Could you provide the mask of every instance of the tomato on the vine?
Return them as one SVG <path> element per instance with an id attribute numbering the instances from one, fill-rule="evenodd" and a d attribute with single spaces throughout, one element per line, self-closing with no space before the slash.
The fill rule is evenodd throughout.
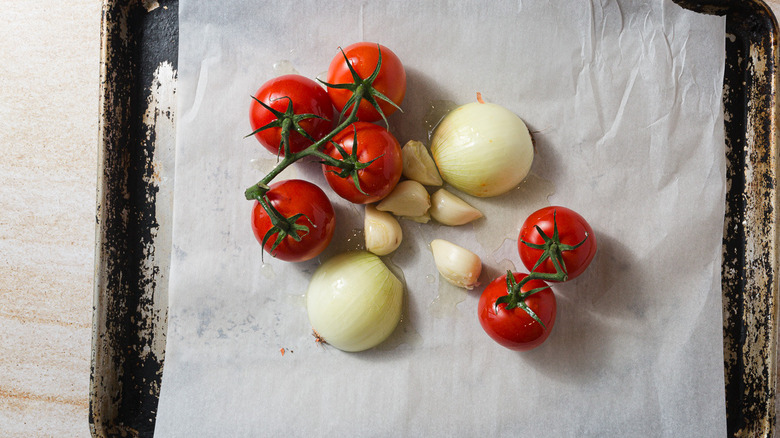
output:
<path id="1" fill-rule="evenodd" d="M 562 270 L 567 273 L 568 281 L 582 274 L 591 262 L 597 250 L 597 243 L 592 228 L 582 216 L 570 209 L 558 206 L 549 206 L 541 209 L 531 214 L 524 222 L 519 233 L 518 242 L 518 250 L 521 259 L 526 268 L 530 271 L 553 274 L 557 272 L 553 260 L 557 260 Z"/>
<path id="2" fill-rule="evenodd" d="M 286 219 L 299 215 L 294 224 L 299 229 L 291 229 L 287 232 L 282 231 L 282 239 L 277 243 L 280 232 L 277 228 L 267 237 L 268 233 L 275 225 L 269 214 L 257 200 L 252 211 L 252 228 L 256 238 L 262 244 L 265 239 L 264 250 L 278 259 L 295 262 L 309 260 L 320 254 L 329 244 L 333 236 L 335 228 L 335 214 L 333 206 L 325 193 L 317 186 L 307 181 L 293 179 L 278 182 L 270 185 L 270 189 L 265 195 L 270 206 Z M 297 241 L 293 234 L 299 236 Z"/>
<path id="3" fill-rule="evenodd" d="M 536 289 L 542 289 L 523 298 L 524 303 L 507 310 L 507 303 L 499 303 L 496 307 L 496 300 L 508 294 L 507 276 L 503 275 L 490 283 L 483 292 L 480 298 L 478 306 L 478 315 L 480 323 L 486 333 L 499 344 L 512 350 L 523 351 L 537 347 L 547 339 L 555 323 L 557 306 L 555 296 L 546 283 L 540 280 L 531 280 L 524 284 L 520 290 L 521 294 L 530 292 Z M 521 273 L 512 273 L 515 283 L 522 281 L 528 275 Z M 529 309 L 543 324 L 539 323 L 528 311 Z"/>
<path id="4" fill-rule="evenodd" d="M 277 77 L 268 81 L 261 86 L 255 94 L 250 107 L 250 123 L 255 136 L 264 147 L 275 154 L 283 155 L 284 151 L 282 146 L 281 127 L 272 127 L 258 132 L 258 129 L 278 120 L 277 116 L 259 103 L 258 100 L 281 113 L 285 113 L 292 102 L 293 112 L 297 115 L 311 114 L 318 117 L 307 118 L 300 120 L 299 125 L 306 133 L 316 141 L 328 134 L 332 128 L 333 109 L 332 104 L 325 89 L 314 81 L 303 76 L 292 74 Z M 289 137 L 291 153 L 298 152 L 311 145 L 314 141 L 291 129 Z"/>
<path id="5" fill-rule="evenodd" d="M 396 54 L 386 47 L 375 43 L 359 42 L 345 48 L 332 59 L 327 74 L 327 83 L 332 84 L 346 84 L 354 82 L 352 74 L 344 57 L 344 55 L 360 78 L 367 79 L 373 74 L 378 62 L 381 48 L 381 64 L 379 72 L 372 84 L 374 89 L 398 105 L 403 101 L 406 90 L 406 75 L 404 67 Z M 346 89 L 329 87 L 328 93 L 336 109 L 340 111 L 348 104 L 352 92 Z M 369 101 L 361 100 L 357 114 L 358 120 L 370 122 L 381 120 L 381 116 Z M 396 111 L 396 107 L 381 99 L 375 99 L 386 117 Z"/>
<path id="6" fill-rule="evenodd" d="M 341 197 L 355 204 L 364 204 L 379 201 L 389 194 L 400 180 L 403 168 L 403 161 L 399 142 L 389 131 L 378 125 L 365 122 L 356 122 L 337 134 L 324 148 L 323 152 L 334 158 L 350 162 L 356 169 L 352 170 L 323 164 L 323 172 L 330 187 Z M 355 174 L 359 188 L 355 184 Z"/>

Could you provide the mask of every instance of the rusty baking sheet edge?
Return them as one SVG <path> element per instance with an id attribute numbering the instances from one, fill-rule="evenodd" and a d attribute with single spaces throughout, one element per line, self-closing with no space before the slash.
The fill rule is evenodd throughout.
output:
<path id="1" fill-rule="evenodd" d="M 89 419 L 92 435 L 98 437 L 131 436 L 152 436 L 161 381 L 167 317 L 167 278 L 170 249 L 175 128 L 174 121 L 176 75 L 178 56 L 178 1 L 104 0 L 102 8 L 101 75 L 96 251 L 90 408 Z"/>

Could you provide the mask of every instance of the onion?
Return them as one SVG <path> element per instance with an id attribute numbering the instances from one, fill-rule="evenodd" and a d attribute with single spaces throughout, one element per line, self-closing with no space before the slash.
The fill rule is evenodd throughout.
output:
<path id="1" fill-rule="evenodd" d="M 435 129 L 431 143 L 431 151 L 442 178 L 452 186 L 471 195 L 481 197 L 489 197 L 503 194 L 515 187 L 527 176 L 532 164 L 534 152 L 530 134 L 524 122 L 512 112 L 496 104 L 475 102 L 458 107 L 446 116 Z"/>
<path id="2" fill-rule="evenodd" d="M 380 344 L 392 333 L 400 320 L 403 295 L 403 287 L 401 282 L 376 255 L 364 251 L 343 253 L 330 259 L 321 265 L 313 275 L 307 293 L 307 310 L 312 327 L 325 342 L 341 350 L 353 352 L 366 350 Z"/>

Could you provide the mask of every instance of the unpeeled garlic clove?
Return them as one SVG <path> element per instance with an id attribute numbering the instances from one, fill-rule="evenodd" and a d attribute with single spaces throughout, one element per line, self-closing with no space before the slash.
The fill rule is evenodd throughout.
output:
<path id="1" fill-rule="evenodd" d="M 469 204 L 465 201 L 444 189 L 440 189 L 431 196 L 431 201 L 430 216 L 438 222 L 445 225 L 452 226 L 456 226 L 465 224 L 484 216 L 480 211 Z"/>
<path id="2" fill-rule="evenodd" d="M 397 216 L 412 217 L 420 217 L 425 215 L 431 206 L 430 197 L 426 189 L 419 182 L 411 180 L 406 180 L 397 184 L 393 191 L 377 205 L 377 209 L 381 211 L 389 211 Z"/>
<path id="3" fill-rule="evenodd" d="M 440 274 L 449 282 L 454 285 L 471 290 L 478 284 L 478 279 L 480 275 L 482 267 L 481 259 L 474 253 L 451 242 L 441 239 L 435 239 L 430 244 L 436 266 Z"/>
<path id="4" fill-rule="evenodd" d="M 391 214 L 377 210 L 373 205 L 365 205 L 364 233 L 367 250 L 377 255 L 382 256 L 386 255 L 396 250 L 399 246 L 402 240 L 402 231 L 398 222 Z"/>
<path id="5" fill-rule="evenodd" d="M 435 163 L 427 149 L 422 142 L 411 140 L 402 147 L 403 171 L 403 175 L 407 178 L 418 182 L 424 185 L 435 186 L 441 186 L 443 182 L 440 176 Z"/>

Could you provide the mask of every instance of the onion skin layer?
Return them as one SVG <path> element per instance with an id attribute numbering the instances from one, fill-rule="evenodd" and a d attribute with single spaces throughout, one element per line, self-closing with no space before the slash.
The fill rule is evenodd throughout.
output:
<path id="1" fill-rule="evenodd" d="M 492 197 L 506 193 L 521 183 L 530 171 L 534 153 L 531 137 L 526 125 L 519 117 L 507 109 L 495 104 L 474 102 L 458 107 L 447 115 L 439 124 L 434 132 L 431 142 L 431 151 L 442 178 L 448 183 L 462 192 L 479 197 Z"/>
<path id="2" fill-rule="evenodd" d="M 330 259 L 321 265 L 313 275 L 307 293 L 307 310 L 312 327 L 325 342 L 343 351 L 354 352 L 370 349 L 384 341 L 394 330 L 400 320 L 403 297 L 403 286 L 401 282 L 377 256 L 366 251 L 356 251 L 340 254 Z"/>

